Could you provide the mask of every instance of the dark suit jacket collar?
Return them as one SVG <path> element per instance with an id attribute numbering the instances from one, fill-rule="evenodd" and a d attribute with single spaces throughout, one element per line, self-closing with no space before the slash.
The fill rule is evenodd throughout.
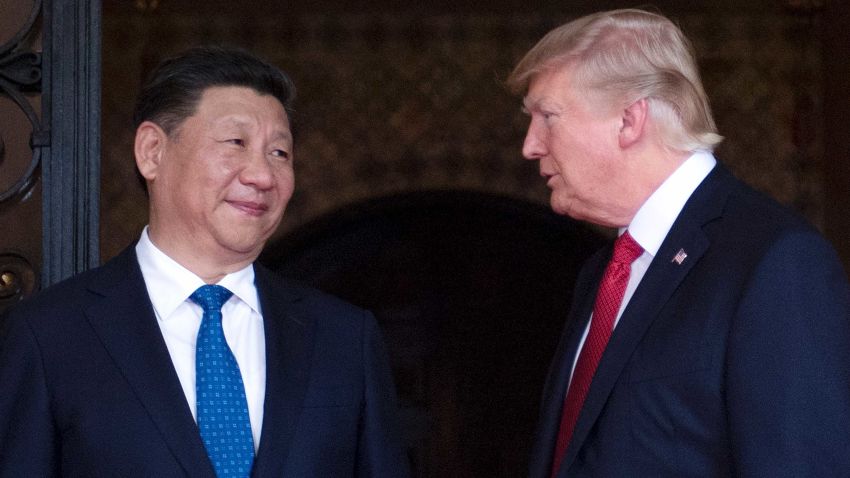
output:
<path id="1" fill-rule="evenodd" d="M 601 276 L 612 250 L 612 246 L 608 245 L 593 255 L 584 265 L 577 279 L 566 327 L 551 364 L 542 396 L 540 420 L 535 437 L 534 453 L 530 462 L 530 478 L 548 478 L 550 475 L 555 445 L 560 425 L 561 414 L 573 363 L 580 339 L 588 323 Z"/>
<path id="2" fill-rule="evenodd" d="M 187 476 L 198 477 L 215 477 L 213 471 L 164 341 L 139 268 L 134 246 L 130 246 L 114 259 L 90 273 L 88 288 L 94 297 L 86 311 L 87 319 L 155 424 Z M 255 278 L 263 314 L 266 349 L 267 372 L 263 427 L 260 446 L 255 462 L 253 477 L 281 476 L 304 398 L 309 377 L 315 324 L 313 319 L 302 306 L 302 295 L 261 265 L 255 263 Z"/>
<path id="3" fill-rule="evenodd" d="M 114 259 L 92 272 L 88 288 L 96 297 L 85 311 L 88 321 L 142 404 L 187 476 L 210 477 L 214 474 L 173 365 L 147 293 L 134 249 L 132 245 Z"/>
<path id="4" fill-rule="evenodd" d="M 263 423 L 259 449 L 252 474 L 253 477 L 283 476 L 292 438 L 297 426 L 310 377 L 316 321 L 305 307 L 303 296 L 296 288 L 285 285 L 282 279 L 261 265 L 255 264 L 255 279 L 261 304 L 265 331 L 267 373 Z"/>
<path id="5" fill-rule="evenodd" d="M 729 195 L 737 183 L 728 171 L 719 163 L 694 192 L 677 218 L 624 312 L 611 338 L 599 365 L 575 427 L 573 437 L 563 459 L 559 476 L 565 476 L 601 412 L 608 397 L 641 339 L 661 309 L 691 269 L 705 253 L 711 244 L 703 229 L 705 225 L 720 217 Z M 562 399 L 565 395 L 572 362 L 581 336 L 589 318 L 599 280 L 613 248 L 610 244 L 593 262 L 593 271 L 586 276 L 594 281 L 592 286 L 582 285 L 590 292 L 573 311 L 578 315 L 571 316 L 572 327 L 565 346 L 558 375 L 554 398 L 548 406 L 544 420 L 559 423 Z M 680 264 L 673 259 L 681 249 L 688 255 Z M 548 431 L 547 435 L 556 436 L 557 424 L 554 432 Z M 552 463 L 550 450 L 548 463 Z"/>

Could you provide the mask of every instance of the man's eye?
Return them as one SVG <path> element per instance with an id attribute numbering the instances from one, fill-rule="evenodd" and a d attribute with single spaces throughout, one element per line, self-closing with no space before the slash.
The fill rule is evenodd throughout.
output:
<path id="1" fill-rule="evenodd" d="M 232 144 L 239 146 L 244 146 L 244 140 L 236 138 L 232 139 L 230 139 L 225 142 Z"/>
<path id="2" fill-rule="evenodd" d="M 284 150 L 278 149 L 272 151 L 272 155 L 283 159 L 288 159 L 290 156 L 288 152 Z"/>

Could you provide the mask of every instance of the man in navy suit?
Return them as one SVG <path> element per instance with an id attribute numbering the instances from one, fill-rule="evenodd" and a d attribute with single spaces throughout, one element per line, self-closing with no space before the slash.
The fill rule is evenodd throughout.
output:
<path id="1" fill-rule="evenodd" d="M 135 112 L 135 158 L 150 196 L 150 221 L 138 242 L 104 265 L 52 287 L 13 310 L 5 320 L 0 349 L 0 477 L 187 477 L 244 476 L 265 477 L 406 477 L 409 473 L 395 424 L 396 404 L 387 358 L 374 318 L 367 312 L 316 291 L 289 284 L 254 261 L 280 221 L 293 191 L 292 83 L 284 73 L 241 49 L 195 48 L 159 65 L 142 91 Z M 223 338 L 222 367 L 203 368 L 199 327 L 216 321 Z M 201 387 L 207 374 L 227 373 L 227 405 L 209 405 L 221 397 Z M 235 446 L 247 465 L 236 475 L 226 471 Z M 196 290 L 217 293 L 224 303 L 207 307 Z M 244 426 L 234 446 L 230 429 L 232 422 Z M 206 429 L 220 426 L 222 431 L 211 436 Z"/>
<path id="2" fill-rule="evenodd" d="M 720 141 L 687 39 L 673 23 L 659 15 L 638 10 L 620 10 L 589 15 L 554 29 L 526 54 L 509 77 L 509 85 L 524 97 L 524 110 L 531 116 L 522 155 L 537 162 L 551 192 L 551 206 L 556 212 L 619 230 L 616 249 L 609 246 L 590 259 L 580 272 L 567 325 L 548 374 L 530 465 L 530 477 L 805 477 L 850 476 L 850 286 L 832 247 L 811 227 L 793 213 L 735 179 L 711 154 Z"/>

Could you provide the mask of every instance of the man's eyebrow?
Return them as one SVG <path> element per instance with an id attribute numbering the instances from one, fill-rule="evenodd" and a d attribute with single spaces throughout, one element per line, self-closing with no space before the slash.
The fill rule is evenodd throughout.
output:
<path id="1" fill-rule="evenodd" d="M 523 100 L 521 110 L 522 108 L 523 113 L 529 114 L 533 111 L 540 109 L 541 98 L 537 98 L 533 99 L 526 96 Z"/>
<path id="2" fill-rule="evenodd" d="M 274 140 L 281 140 L 286 141 L 292 144 L 293 138 L 291 131 L 287 130 L 280 130 L 275 133 L 273 137 Z"/>
<path id="3" fill-rule="evenodd" d="M 221 118 L 214 123 L 225 126 L 229 126 L 244 127 L 248 125 L 250 122 L 238 116 L 228 116 Z"/>
<path id="4" fill-rule="evenodd" d="M 219 120 L 217 123 L 226 126 L 234 126 L 238 128 L 245 128 L 253 125 L 252 121 L 242 118 L 239 116 L 229 116 Z M 283 140 L 291 142 L 293 141 L 293 137 L 291 131 L 287 129 L 283 129 L 275 132 L 273 138 L 276 140 Z"/>

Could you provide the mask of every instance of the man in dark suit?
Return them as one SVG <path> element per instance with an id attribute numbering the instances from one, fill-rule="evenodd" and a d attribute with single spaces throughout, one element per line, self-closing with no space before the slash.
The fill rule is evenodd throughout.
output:
<path id="1" fill-rule="evenodd" d="M 638 10 L 620 10 L 589 15 L 554 29 L 526 54 L 509 78 L 509 85 L 524 96 L 524 108 L 531 117 L 522 155 L 538 163 L 551 191 L 551 206 L 556 212 L 619 230 L 619 239 L 590 259 L 580 272 L 568 322 L 549 373 L 530 465 L 530 477 L 805 477 L 850 476 L 850 291 L 845 273 L 830 245 L 799 217 L 735 179 L 711 154 L 719 140 L 688 41 L 674 24 L 662 16 Z"/>
<path id="2" fill-rule="evenodd" d="M 137 243 L 106 264 L 50 288 L 13 310 L 5 320 L 0 352 L 0 477 L 78 477 L 406 477 L 409 471 L 397 434 L 395 397 L 387 359 L 374 319 L 369 313 L 318 292 L 292 285 L 253 261 L 278 225 L 293 191 L 293 138 L 290 125 L 294 87 L 286 75 L 249 53 L 236 49 L 196 48 L 159 65 L 142 91 L 136 109 L 135 157 L 150 196 L 150 221 Z"/>

